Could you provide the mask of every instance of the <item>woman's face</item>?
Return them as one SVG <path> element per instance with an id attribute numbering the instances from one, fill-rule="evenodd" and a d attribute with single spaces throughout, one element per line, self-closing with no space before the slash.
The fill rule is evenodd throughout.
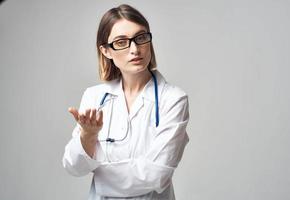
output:
<path id="1" fill-rule="evenodd" d="M 130 47 L 120 50 L 115 50 L 109 47 L 105 48 L 101 48 L 101 50 L 106 57 L 113 60 L 114 64 L 119 68 L 122 74 L 135 74 L 142 71 L 146 70 L 149 63 L 151 59 L 150 42 L 144 44 L 138 45 L 132 40 Z M 119 39 L 133 38 L 133 37 L 149 31 L 143 26 L 136 23 L 123 19 L 116 22 L 112 28 L 111 32 L 108 39 L 108 44 Z"/>

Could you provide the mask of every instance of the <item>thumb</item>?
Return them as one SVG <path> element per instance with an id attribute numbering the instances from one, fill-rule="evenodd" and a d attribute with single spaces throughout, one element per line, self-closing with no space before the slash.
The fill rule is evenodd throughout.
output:
<path id="1" fill-rule="evenodd" d="M 68 110 L 73 116 L 78 123 L 79 120 L 79 115 L 78 110 L 72 107 L 69 107 Z"/>

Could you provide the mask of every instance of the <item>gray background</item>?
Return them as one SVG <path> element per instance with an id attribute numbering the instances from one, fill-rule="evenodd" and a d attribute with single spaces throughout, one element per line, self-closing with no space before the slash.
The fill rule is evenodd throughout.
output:
<path id="1" fill-rule="evenodd" d="M 68 199 L 72 200 L 87 199 L 91 176 L 77 178 L 69 176 L 62 167 L 61 161 L 65 145 L 71 137 L 74 121 L 67 111 L 68 106 L 79 106 L 81 95 L 86 87 L 99 83 L 95 47 L 96 28 L 100 18 L 106 10 L 121 3 L 129 3 L 141 11 L 147 18 L 151 25 L 154 43 L 159 69 L 170 82 L 183 88 L 189 94 L 191 119 L 188 128 L 190 139 L 183 158 L 174 176 L 174 182 L 177 199 L 216 200 L 251 200 L 290 199 L 290 121 L 289 96 L 290 74 L 290 38 L 290 2 L 286 0 L 269 1 L 250 0 L 230 1 L 226 0 L 158 1 L 130 1 L 64 0 L 9 0 L 0 5 L 0 86 L 1 90 L 0 117 L 1 128 L 0 139 L 0 200 Z"/>

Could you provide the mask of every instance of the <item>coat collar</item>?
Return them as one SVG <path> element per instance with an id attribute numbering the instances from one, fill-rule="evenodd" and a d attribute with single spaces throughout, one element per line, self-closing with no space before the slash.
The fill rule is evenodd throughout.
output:
<path id="1" fill-rule="evenodd" d="M 150 100 L 154 102 L 155 100 L 155 87 L 153 77 L 152 77 L 148 83 L 145 86 L 141 95 L 142 95 L 143 98 L 146 99 Z M 166 81 L 164 77 L 163 77 L 159 71 L 155 70 L 154 72 L 153 70 L 154 75 L 156 76 L 158 89 L 158 95 L 160 98 L 163 89 L 166 83 Z"/>
<path id="2" fill-rule="evenodd" d="M 122 80 L 121 79 L 117 79 L 112 81 L 111 81 L 106 84 L 107 88 L 106 86 L 105 92 L 118 96 L 123 94 L 122 84 Z M 145 86 L 141 94 L 144 99 L 147 99 L 151 101 L 155 101 L 155 91 L 153 77 L 152 77 Z M 166 81 L 165 79 L 159 71 L 155 70 L 153 72 L 155 75 L 157 80 L 158 90 L 158 96 L 160 97 L 162 91 L 166 83 Z"/>

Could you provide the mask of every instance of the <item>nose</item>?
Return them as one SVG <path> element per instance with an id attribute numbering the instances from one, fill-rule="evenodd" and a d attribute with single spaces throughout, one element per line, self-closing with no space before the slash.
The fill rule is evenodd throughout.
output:
<path id="1" fill-rule="evenodd" d="M 137 44 L 132 40 L 130 46 L 130 53 L 135 55 L 138 54 L 139 54 L 139 49 Z"/>

